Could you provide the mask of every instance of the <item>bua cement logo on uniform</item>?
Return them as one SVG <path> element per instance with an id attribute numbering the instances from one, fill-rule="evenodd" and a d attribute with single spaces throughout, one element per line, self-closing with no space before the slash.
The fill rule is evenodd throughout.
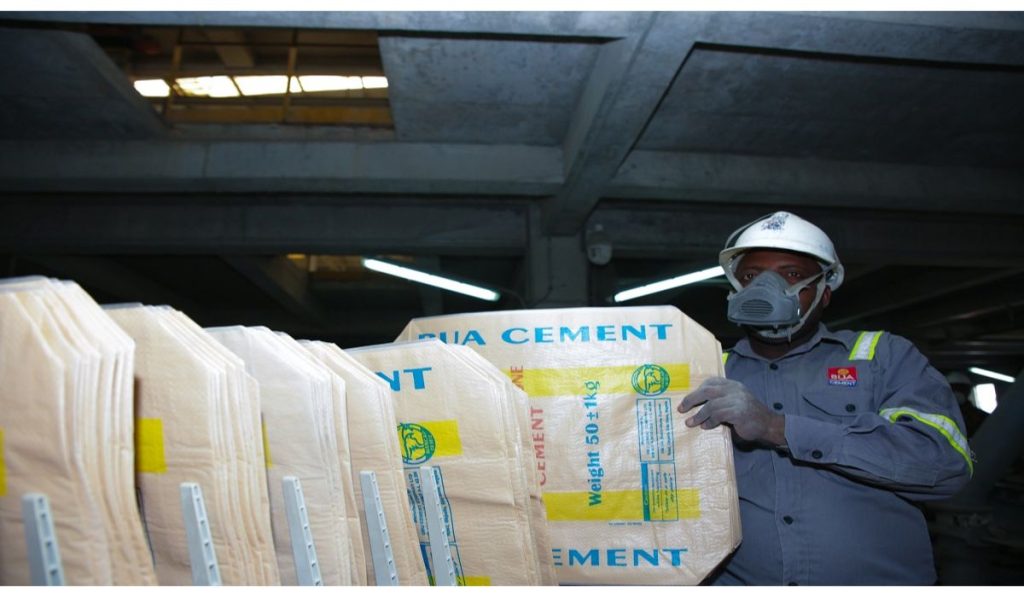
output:
<path id="1" fill-rule="evenodd" d="M 851 387 L 857 385 L 857 372 L 856 367 L 834 367 L 828 369 L 828 385 L 834 385 Z"/>

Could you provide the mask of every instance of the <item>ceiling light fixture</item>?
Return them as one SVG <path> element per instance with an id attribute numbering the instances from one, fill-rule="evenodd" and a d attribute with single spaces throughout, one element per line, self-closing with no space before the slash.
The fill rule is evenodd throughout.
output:
<path id="1" fill-rule="evenodd" d="M 417 270 L 371 258 L 363 258 L 362 263 L 367 269 L 393 276 L 463 294 L 484 300 L 494 302 L 500 298 L 500 294 L 496 291 Z"/>
<path id="2" fill-rule="evenodd" d="M 137 80 L 133 82 L 133 86 L 137 90 L 139 94 L 145 97 L 168 97 L 170 89 L 166 82 L 161 79 L 146 79 L 144 80 Z"/>
<path id="3" fill-rule="evenodd" d="M 656 293 L 724 275 L 723 267 L 716 266 L 708 269 L 686 274 L 657 282 L 622 291 L 613 296 L 613 302 L 619 303 Z"/>
<path id="4" fill-rule="evenodd" d="M 971 373 L 1009 383 L 1014 383 L 1016 378 L 1004 374 L 976 367 L 970 367 L 969 370 Z"/>

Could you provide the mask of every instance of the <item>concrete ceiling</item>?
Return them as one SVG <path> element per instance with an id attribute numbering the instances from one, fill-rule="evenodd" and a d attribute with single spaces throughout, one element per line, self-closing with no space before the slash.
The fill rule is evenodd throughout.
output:
<path id="1" fill-rule="evenodd" d="M 40 273 L 76 278 L 102 301 L 165 302 L 180 307 L 204 325 L 260 323 L 301 336 L 329 339 L 348 346 L 391 340 L 411 316 L 530 306 L 606 305 L 615 290 L 715 264 L 717 251 L 731 230 L 771 210 L 785 207 L 816 222 L 832 235 L 850 272 L 825 319 L 843 327 L 892 330 L 912 338 L 942 369 L 978 364 L 1014 373 L 1024 367 L 1024 17 L 1021 13 L 541 13 L 231 13 L 47 13 L 4 13 L 0 19 L 0 252 L 8 274 Z M 160 44 L 171 44 L 177 27 L 207 27 L 214 41 L 251 40 L 256 31 L 350 31 L 377 34 L 393 128 L 293 125 L 169 125 L 138 95 L 96 32 L 103 28 L 158 31 Z M 430 269 L 505 289 L 503 302 L 493 305 L 364 273 L 340 276 L 282 257 L 288 253 L 335 255 L 391 254 Z M 724 318 L 725 284 L 713 281 L 636 301 L 675 304 L 729 344 L 740 335 Z M 615 257 L 607 266 L 588 265 L 582 248 L 588 231 L 600 224 L 611 240 Z M 218 53 L 226 68 L 243 69 L 261 55 L 235 49 Z"/>

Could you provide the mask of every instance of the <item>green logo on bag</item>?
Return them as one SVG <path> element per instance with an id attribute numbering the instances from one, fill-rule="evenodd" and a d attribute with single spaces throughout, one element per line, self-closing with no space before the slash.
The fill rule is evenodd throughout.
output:
<path id="1" fill-rule="evenodd" d="M 425 462 L 433 456 L 436 448 L 436 442 L 434 436 L 426 427 L 413 423 L 400 423 L 398 427 L 403 463 L 413 465 Z"/>
<path id="2" fill-rule="evenodd" d="M 659 365 L 651 364 L 645 364 L 638 368 L 633 372 L 631 380 L 633 388 L 636 392 L 645 396 L 656 396 L 663 393 L 668 389 L 670 382 L 670 376 L 667 370 Z"/>

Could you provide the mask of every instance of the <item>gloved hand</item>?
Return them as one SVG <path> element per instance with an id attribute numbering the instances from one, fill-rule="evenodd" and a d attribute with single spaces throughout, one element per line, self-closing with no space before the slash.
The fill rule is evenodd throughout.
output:
<path id="1" fill-rule="evenodd" d="M 783 416 L 772 412 L 769 408 L 757 400 L 747 387 L 740 382 L 720 377 L 713 377 L 704 381 L 698 389 L 687 395 L 677 409 L 679 413 L 684 413 L 701 404 L 705 405 L 697 414 L 685 420 L 685 424 L 689 427 L 701 426 L 702 429 L 712 429 L 722 424 L 730 425 L 737 436 L 744 440 L 765 444 L 774 447 L 782 447 L 786 445 Z"/>

